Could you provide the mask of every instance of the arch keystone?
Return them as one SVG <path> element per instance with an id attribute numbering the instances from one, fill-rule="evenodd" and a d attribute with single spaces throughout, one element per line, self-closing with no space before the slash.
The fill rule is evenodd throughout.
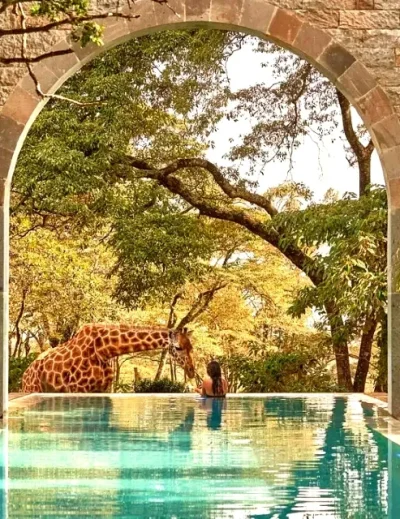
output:
<path id="1" fill-rule="evenodd" d="M 277 8 L 267 3 L 263 0 L 244 0 L 240 22 L 241 26 L 255 31 L 259 31 L 267 34 L 269 26 L 274 15 L 277 10 Z"/>
<path id="2" fill-rule="evenodd" d="M 209 21 L 210 18 L 211 0 L 186 0 L 185 21 Z"/>
<path id="3" fill-rule="evenodd" d="M 211 4 L 211 10 L 210 19 L 213 21 L 238 25 L 241 17 L 244 0 L 232 0 L 227 4 L 225 0 L 213 0 Z"/>
<path id="4" fill-rule="evenodd" d="M 185 0 L 169 0 L 168 3 L 169 7 L 164 4 L 156 4 L 154 7 L 154 13 L 157 24 L 159 25 L 168 23 L 169 24 L 179 23 L 185 21 Z"/>

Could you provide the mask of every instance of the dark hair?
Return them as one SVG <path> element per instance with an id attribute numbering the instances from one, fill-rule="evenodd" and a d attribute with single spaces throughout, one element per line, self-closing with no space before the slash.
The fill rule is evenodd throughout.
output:
<path id="1" fill-rule="evenodd" d="M 224 394 L 223 393 L 222 376 L 220 364 L 215 360 L 208 363 L 207 368 L 207 373 L 212 380 L 212 388 L 214 395 Z"/>

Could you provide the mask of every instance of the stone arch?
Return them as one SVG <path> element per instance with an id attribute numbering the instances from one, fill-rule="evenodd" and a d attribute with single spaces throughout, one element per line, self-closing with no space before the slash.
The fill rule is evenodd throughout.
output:
<path id="1" fill-rule="evenodd" d="M 369 3 L 356 0 L 327 0 L 322 10 L 320 0 L 307 0 L 308 7 L 298 9 L 305 3 L 295 0 L 182 0 L 169 0 L 168 5 L 143 0 L 139 6 L 132 4 L 133 13 L 139 15 L 139 19 L 109 18 L 100 22 L 105 25 L 104 47 L 89 46 L 83 49 L 69 41 L 68 37 L 56 35 L 54 45 L 45 51 L 55 54 L 34 66 L 34 71 L 45 94 L 52 94 L 74 73 L 100 53 L 130 38 L 165 29 L 199 27 L 221 28 L 245 32 L 270 40 L 308 60 L 337 86 L 357 110 L 367 127 L 379 153 L 384 171 L 389 203 L 389 264 L 393 267 L 400 240 L 400 170 L 397 165 L 400 161 L 400 125 L 396 107 L 381 84 L 370 70 L 373 53 L 363 55 L 365 49 L 359 37 L 351 37 L 351 20 L 361 16 L 358 28 L 367 32 L 382 27 L 381 17 L 394 33 L 389 45 L 394 59 L 386 58 L 386 70 L 395 70 L 397 51 L 395 30 L 400 28 L 400 1 L 394 9 L 385 9 L 377 0 L 378 6 L 365 8 Z M 0 315 L 1 341 L 0 359 L 2 366 L 0 373 L 0 414 L 7 409 L 8 263 L 8 208 L 11 179 L 19 153 L 28 130 L 46 101 L 37 95 L 33 80 L 27 74 L 18 81 L 19 75 L 15 73 L 13 88 L 0 113 L 0 231 L 0 255 L 1 259 L 0 282 L 2 311 Z M 394 268 L 390 268 L 389 281 L 390 293 L 389 318 L 389 404 L 391 413 L 400 417 L 400 377 L 391 376 L 400 363 L 400 324 L 400 294 L 396 294 Z M 335 20 L 337 15 L 339 22 L 331 28 L 327 19 Z M 60 56 L 56 52 L 71 49 L 71 53 Z M 389 18 L 394 15 L 398 16 L 393 24 Z M 342 45 L 340 40 L 346 40 L 348 45 Z M 400 88 L 400 76 L 396 85 Z"/>

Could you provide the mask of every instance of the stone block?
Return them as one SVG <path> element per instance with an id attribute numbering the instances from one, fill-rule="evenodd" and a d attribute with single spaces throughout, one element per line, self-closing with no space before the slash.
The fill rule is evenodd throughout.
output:
<path id="1" fill-rule="evenodd" d="M 325 9 L 330 10 L 350 10 L 355 9 L 356 5 L 356 0 L 303 0 L 302 8 L 306 9 L 321 10 Z"/>
<path id="2" fill-rule="evenodd" d="M 227 4 L 226 0 L 212 0 L 211 6 L 210 17 L 210 21 L 215 22 L 225 23 L 234 25 L 238 25 L 241 18 L 241 16 L 244 0 L 231 0 Z"/>
<path id="3" fill-rule="evenodd" d="M 340 14 L 338 10 L 331 10 L 325 9 L 317 10 L 311 9 L 313 10 L 299 10 L 298 12 L 302 19 L 306 22 L 315 25 L 320 28 L 337 28 L 339 25 Z"/>
<path id="4" fill-rule="evenodd" d="M 340 11 L 340 20 L 339 27 L 347 29 L 398 29 L 400 25 L 400 12 L 395 10 L 376 11 L 366 10 L 364 11 Z"/>
<path id="5" fill-rule="evenodd" d="M 387 181 L 391 181 L 395 179 L 400 179 L 400 146 L 382 152 L 381 157 L 383 166 Z"/>
<path id="6" fill-rule="evenodd" d="M 364 96 L 377 86 L 376 80 L 364 66 L 356 60 L 346 71 L 345 73 L 341 75 L 338 82 L 344 93 L 354 100 Z"/>
<path id="7" fill-rule="evenodd" d="M 374 7 L 377 10 L 385 10 L 400 9 L 400 0 L 375 0 Z"/>
<path id="8" fill-rule="evenodd" d="M 14 87 L 17 81 L 21 78 L 25 76 L 26 72 L 26 67 L 18 67 L 9 65 L 11 66 L 6 66 L 0 67 L 0 85 L 3 87 L 7 86 Z"/>
<path id="9" fill-rule="evenodd" d="M 282 9 L 278 9 L 273 18 L 270 24 L 268 31 L 271 36 L 272 37 L 279 42 L 284 42 L 290 44 L 295 40 L 303 24 L 296 14 Z"/>
<path id="10" fill-rule="evenodd" d="M 378 86 L 372 90 L 365 96 L 359 100 L 358 104 L 362 111 L 364 122 L 368 125 L 372 125 L 392 115 L 393 111 L 389 98 L 383 89 Z"/>
<path id="11" fill-rule="evenodd" d="M 1 141 L 0 143 L 0 178 L 4 179 L 8 177 L 10 172 L 10 167 L 13 155 L 13 151 L 7 150 L 1 147 Z"/>
<path id="12" fill-rule="evenodd" d="M 380 148 L 383 150 L 392 148 L 396 146 L 400 146 L 400 123 L 399 119 L 397 115 L 393 114 L 372 126 L 372 131 L 374 132 L 375 136 L 379 143 Z"/>
<path id="13" fill-rule="evenodd" d="M 388 353 L 389 367 L 388 372 L 389 412 L 395 417 L 400 418 L 400 378 L 398 375 L 400 371 L 400 294 L 396 293 L 389 293 L 388 302 Z"/>
<path id="14" fill-rule="evenodd" d="M 376 0 L 356 0 L 356 2 L 355 9 L 362 10 L 370 10 L 374 9 L 374 1 Z"/>
<path id="15" fill-rule="evenodd" d="M 355 61 L 355 58 L 345 49 L 341 46 L 334 43 L 329 45 L 323 53 L 318 59 L 318 61 L 334 78 L 339 77 L 347 71 Z"/>
<path id="16" fill-rule="evenodd" d="M 17 86 L 9 97 L 6 105 L 2 111 L 2 115 L 3 115 L 19 123 L 23 124 L 27 123 L 31 116 L 39 101 L 37 96 L 33 96 L 21 88 Z"/>
<path id="17" fill-rule="evenodd" d="M 395 107 L 400 107 L 400 86 L 398 87 L 385 87 L 385 91 L 387 94 L 394 108 Z M 396 109 L 393 110 L 397 113 L 400 114 Z"/>
<path id="18" fill-rule="evenodd" d="M 276 10 L 276 8 L 268 4 L 263 0 L 244 0 L 242 15 L 240 19 L 240 26 L 259 32 L 266 33 Z"/>
<path id="19" fill-rule="evenodd" d="M 168 6 L 164 4 L 154 4 L 154 13 L 157 24 L 158 25 L 172 24 L 181 23 L 184 21 L 185 13 L 185 0 L 168 0 Z"/>
<path id="20" fill-rule="evenodd" d="M 301 28 L 293 44 L 294 48 L 302 52 L 308 57 L 315 59 L 317 59 L 328 46 L 332 39 L 328 34 L 308 24 L 304 24 Z"/>
<path id="21" fill-rule="evenodd" d="M 38 63 L 32 67 L 33 72 L 40 85 L 41 89 L 44 93 L 49 93 L 57 82 L 58 78 L 53 72 L 42 63 Z M 36 85 L 28 73 L 19 83 L 19 86 L 29 94 L 34 97 L 40 98 L 36 90 Z"/>
<path id="22" fill-rule="evenodd" d="M 304 0 L 265 0 L 270 4 L 280 8 L 283 9 L 295 10 L 300 9 L 303 7 Z"/>
<path id="23" fill-rule="evenodd" d="M 72 50 L 80 62 L 81 61 L 86 62 L 93 58 L 100 53 L 102 48 L 92 43 L 89 44 L 84 47 L 81 47 L 80 43 L 76 42 L 68 41 Z"/>
<path id="24" fill-rule="evenodd" d="M 210 16 L 211 0 L 186 0 L 185 17 L 186 21 L 209 21 Z"/>
<path id="25" fill-rule="evenodd" d="M 0 353 L 0 417 L 2 418 L 7 415 L 8 407 L 8 335 L 9 326 L 8 311 L 8 289 L 0 294 L 0 336 L 1 340 Z"/>
<path id="26" fill-rule="evenodd" d="M 51 49 L 52 52 L 71 50 L 71 53 L 45 59 L 41 63 L 50 70 L 55 77 L 59 78 L 63 76 L 68 72 L 75 66 L 79 65 L 79 60 L 75 53 L 71 49 L 69 44 L 66 40 L 62 40 Z"/>
<path id="27" fill-rule="evenodd" d="M 399 70 L 395 67 L 385 67 L 381 66 L 376 68 L 370 69 L 379 84 L 386 89 L 390 87 L 394 88 L 399 87 Z"/>
<path id="28" fill-rule="evenodd" d="M 13 153 L 14 151 L 20 136 L 24 129 L 24 125 L 19 123 L 12 119 L 1 114 L 0 117 L 0 147 Z"/>
<path id="29" fill-rule="evenodd" d="M 400 178 L 396 179 L 390 179 L 387 186 L 388 194 L 390 197 L 390 201 L 391 209 L 399 209 L 400 211 Z M 400 245 L 400 228 L 399 230 L 399 235 L 397 239 L 397 240 Z"/>
<path id="30" fill-rule="evenodd" d="M 127 24 L 128 20 L 121 18 L 111 18 L 104 20 L 99 20 L 99 24 L 104 26 L 103 39 L 105 45 L 109 46 L 113 42 L 120 39 L 129 34 L 129 29 Z M 135 21 L 135 18 L 133 18 L 129 21 Z"/>

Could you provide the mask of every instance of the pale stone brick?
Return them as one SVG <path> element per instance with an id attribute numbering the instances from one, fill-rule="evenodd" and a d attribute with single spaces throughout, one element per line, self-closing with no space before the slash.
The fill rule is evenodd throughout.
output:
<path id="1" fill-rule="evenodd" d="M 400 12 L 395 10 L 379 11 L 372 11 L 368 10 L 364 11 L 352 10 L 340 12 L 340 20 L 339 27 L 346 29 L 398 29 L 400 25 Z"/>
<path id="2" fill-rule="evenodd" d="M 400 9 L 400 0 L 375 0 L 374 7 L 375 9 L 380 10 Z"/>
<path id="3" fill-rule="evenodd" d="M 332 10 L 324 9 L 318 10 L 301 10 L 297 12 L 301 15 L 303 20 L 316 26 L 320 28 L 335 28 L 339 26 L 340 14 L 339 10 Z"/>

